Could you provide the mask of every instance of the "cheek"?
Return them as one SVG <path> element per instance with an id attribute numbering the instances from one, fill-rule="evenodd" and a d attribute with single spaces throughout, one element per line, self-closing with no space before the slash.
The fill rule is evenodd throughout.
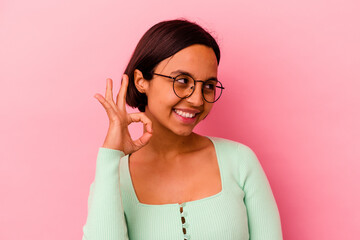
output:
<path id="1" fill-rule="evenodd" d="M 211 110 L 213 106 L 213 103 L 208 103 L 206 104 L 205 104 L 204 108 L 204 112 L 205 112 L 209 113 Z"/>
<path id="2" fill-rule="evenodd" d="M 148 92 L 148 104 L 149 108 L 154 110 L 161 111 L 166 111 L 170 108 L 171 108 L 176 104 L 178 103 L 180 99 L 174 94 L 172 88 L 170 90 L 169 88 L 164 86 L 165 87 L 158 89 L 160 88 L 154 89 L 156 88 L 150 89 L 152 90 Z"/>
<path id="3" fill-rule="evenodd" d="M 201 117 L 201 119 L 207 118 L 206 117 L 210 112 L 213 106 L 213 104 L 209 104 L 204 107 L 204 111 Z"/>

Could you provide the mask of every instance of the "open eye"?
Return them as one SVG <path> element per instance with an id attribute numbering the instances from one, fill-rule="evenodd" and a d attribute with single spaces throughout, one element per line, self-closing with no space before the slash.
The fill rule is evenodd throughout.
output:
<path id="1" fill-rule="evenodd" d="M 177 83 L 184 84 L 186 84 L 190 81 L 186 78 L 178 78 L 176 79 Z"/>
<path id="2" fill-rule="evenodd" d="M 183 75 L 181 75 L 177 77 L 176 78 L 175 80 L 176 84 L 183 85 L 187 85 L 191 84 L 191 80 L 189 76 Z"/>
<path id="3" fill-rule="evenodd" d="M 204 87 L 205 90 L 209 90 L 211 91 L 215 90 L 217 83 L 217 81 L 213 81 L 214 80 L 210 81 L 207 81 L 205 82 L 203 87 Z"/>

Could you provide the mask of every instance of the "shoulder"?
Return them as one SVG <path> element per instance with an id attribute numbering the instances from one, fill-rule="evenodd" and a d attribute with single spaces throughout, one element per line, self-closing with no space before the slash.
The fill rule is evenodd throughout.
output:
<path id="1" fill-rule="evenodd" d="M 248 146 L 244 144 L 235 141 L 222 138 L 215 137 L 211 137 L 211 139 L 215 144 L 218 153 L 223 164 L 227 170 L 233 174 L 239 181 L 240 186 L 244 187 L 247 180 L 255 181 L 260 180 L 258 181 L 266 182 L 266 175 L 258 158 L 254 151 Z"/>
<path id="2" fill-rule="evenodd" d="M 255 155 L 254 151 L 248 146 L 242 143 L 236 141 L 218 137 L 214 137 L 210 136 L 207 138 L 210 138 L 214 144 L 217 149 L 217 150 L 221 150 L 221 151 L 226 153 L 226 152 L 230 154 L 230 153 L 244 155 Z"/>
<path id="3" fill-rule="evenodd" d="M 253 150 L 248 146 L 242 143 L 235 141 L 223 138 L 215 137 L 209 137 L 215 145 L 215 149 L 218 156 L 224 164 L 232 167 L 236 169 L 240 169 L 240 171 L 248 171 L 255 168 L 261 168 L 261 164 L 259 161 L 257 156 Z"/>

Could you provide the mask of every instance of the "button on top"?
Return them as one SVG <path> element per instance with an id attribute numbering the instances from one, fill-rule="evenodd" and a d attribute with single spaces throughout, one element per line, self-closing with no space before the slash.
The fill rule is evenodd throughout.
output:
<path id="1" fill-rule="evenodd" d="M 186 221 L 185 218 L 187 216 L 187 212 L 184 211 L 184 207 L 186 206 L 186 202 L 179 204 L 180 210 L 181 219 L 182 225 L 182 229 L 184 234 L 184 238 L 185 240 L 189 240 L 191 235 L 187 234 L 187 229 L 189 225 Z"/>

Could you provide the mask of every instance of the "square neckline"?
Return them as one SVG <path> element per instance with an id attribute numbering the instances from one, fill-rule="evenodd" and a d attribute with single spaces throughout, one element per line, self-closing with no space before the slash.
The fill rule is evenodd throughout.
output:
<path id="1" fill-rule="evenodd" d="M 206 137 L 212 142 L 216 155 L 217 162 L 220 175 L 221 185 L 221 189 L 222 190 L 217 193 L 207 197 L 195 200 L 185 202 L 181 203 L 177 203 L 155 204 L 149 204 L 140 202 L 136 194 L 131 176 L 129 168 L 129 155 L 126 155 L 126 177 L 130 184 L 131 193 L 137 204 L 141 206 L 148 207 L 177 206 L 187 204 L 194 204 L 216 198 L 222 195 L 224 191 L 224 182 L 223 171 L 221 161 L 219 155 L 219 151 L 217 147 L 216 138 L 208 136 L 203 136 Z"/>

